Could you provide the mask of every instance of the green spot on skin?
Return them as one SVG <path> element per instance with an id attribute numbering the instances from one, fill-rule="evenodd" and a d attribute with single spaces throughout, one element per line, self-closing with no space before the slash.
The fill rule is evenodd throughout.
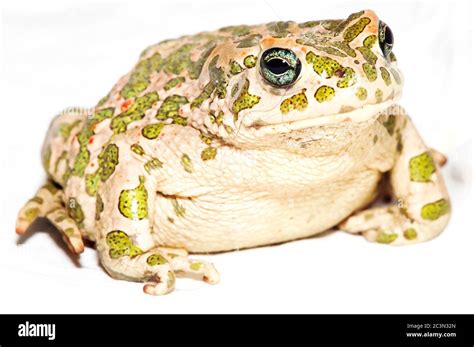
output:
<path id="1" fill-rule="evenodd" d="M 371 22 L 370 18 L 364 17 L 359 19 L 356 23 L 347 28 L 344 32 L 343 37 L 344 41 L 349 42 L 350 42 L 356 38 L 360 33 L 362 33 L 366 26 Z"/>
<path id="2" fill-rule="evenodd" d="M 403 234 L 404 237 L 409 240 L 413 240 L 417 238 L 417 233 L 415 229 L 413 228 L 409 228 L 405 230 Z"/>
<path id="3" fill-rule="evenodd" d="M 234 98 L 234 97 L 238 91 L 239 89 L 239 85 L 240 84 L 236 83 L 232 86 L 231 91 L 231 97 Z"/>
<path id="4" fill-rule="evenodd" d="M 164 64 L 163 70 L 168 73 L 177 75 L 187 68 L 191 63 L 191 58 L 190 53 L 194 46 L 193 44 L 185 44 L 180 47 L 169 55 L 168 55 Z"/>
<path id="5" fill-rule="evenodd" d="M 130 108 L 116 116 L 111 120 L 110 127 L 112 131 L 116 134 L 122 133 L 126 131 L 129 124 L 136 121 L 141 120 L 145 116 L 145 112 L 152 107 L 153 104 L 159 100 L 158 94 L 156 92 L 152 92 L 139 97 L 138 97 L 130 107 Z"/>
<path id="6" fill-rule="evenodd" d="M 367 90 L 365 88 L 361 87 L 359 87 L 356 92 L 356 96 L 361 100 L 362 100 L 362 101 L 367 99 Z"/>
<path id="7" fill-rule="evenodd" d="M 59 223 L 60 223 L 66 220 L 67 219 L 69 218 L 67 216 L 63 214 L 63 215 L 58 216 L 60 217 L 55 218 L 54 222 Z"/>
<path id="8" fill-rule="evenodd" d="M 117 145 L 113 144 L 109 144 L 99 155 L 98 158 L 99 168 L 99 172 L 100 178 L 102 182 L 106 181 L 113 173 L 115 169 L 119 162 L 119 149 Z"/>
<path id="9" fill-rule="evenodd" d="M 376 100 L 377 103 L 381 103 L 383 100 L 383 93 L 381 89 L 377 88 L 375 92 L 375 96 Z"/>
<path id="10" fill-rule="evenodd" d="M 164 123 L 156 123 L 154 124 L 150 124 L 145 126 L 142 130 L 142 134 L 145 138 L 150 139 L 156 139 L 160 134 L 162 130 L 165 125 Z"/>
<path id="11" fill-rule="evenodd" d="M 97 104 L 97 107 L 101 107 L 102 106 L 108 101 L 110 97 L 110 93 L 106 95 L 99 100 Z"/>
<path id="12" fill-rule="evenodd" d="M 32 198 L 31 197 L 30 201 L 40 205 L 44 202 L 42 198 L 38 196 L 36 196 Z"/>
<path id="13" fill-rule="evenodd" d="M 289 26 L 289 22 L 279 21 L 277 22 L 272 22 L 267 24 L 267 28 L 271 35 L 275 38 L 285 38 L 289 33 L 288 28 Z"/>
<path id="14" fill-rule="evenodd" d="M 371 220 L 374 216 L 374 214 L 372 213 L 366 213 L 364 216 L 364 220 L 366 221 Z"/>
<path id="15" fill-rule="evenodd" d="M 126 256 L 134 257 L 135 256 L 144 253 L 141 249 L 133 244 L 128 235 L 124 232 L 119 230 L 115 230 L 108 233 L 106 237 L 106 243 L 109 247 L 109 254 L 112 259 L 117 259 Z"/>
<path id="16" fill-rule="evenodd" d="M 64 231 L 65 235 L 69 237 L 71 237 L 74 233 L 74 228 L 70 227 L 68 229 L 67 227 Z"/>
<path id="17" fill-rule="evenodd" d="M 75 221 L 77 225 L 82 225 L 83 222 L 85 218 L 84 213 L 81 206 L 75 198 L 69 198 L 66 208 L 69 216 L 71 218 Z"/>
<path id="18" fill-rule="evenodd" d="M 399 153 L 401 153 L 403 149 L 403 146 L 402 137 L 400 133 L 398 133 L 396 138 L 397 144 L 396 151 Z"/>
<path id="19" fill-rule="evenodd" d="M 33 221 L 39 216 L 40 212 L 41 211 L 37 208 L 29 208 L 31 209 L 27 209 L 24 213 L 24 217 L 28 222 L 32 222 Z"/>
<path id="20" fill-rule="evenodd" d="M 365 12 L 363 10 L 356 13 L 351 14 L 348 18 L 342 21 L 338 21 L 340 22 L 332 29 L 331 30 L 338 34 L 339 33 L 343 31 L 352 21 L 362 16 Z"/>
<path id="21" fill-rule="evenodd" d="M 247 25 L 240 25 L 238 26 L 230 26 L 219 29 L 219 31 L 225 32 L 229 32 L 233 34 L 235 36 L 241 36 L 248 35 L 250 32 L 250 27 Z"/>
<path id="22" fill-rule="evenodd" d="M 141 220 L 148 217 L 148 211 L 147 204 L 148 194 L 144 184 L 145 180 L 145 176 L 139 176 L 139 184 L 136 188 L 127 190 L 122 190 L 119 197 L 119 202 L 118 206 L 120 212 L 123 216 L 132 220 Z"/>
<path id="23" fill-rule="evenodd" d="M 298 27 L 301 28 L 312 28 L 321 24 L 322 21 L 321 20 L 318 20 L 314 21 L 309 21 L 301 23 L 298 24 Z"/>
<path id="24" fill-rule="evenodd" d="M 424 205 L 421 210 L 421 217 L 426 220 L 435 220 L 446 214 L 450 212 L 450 207 L 449 202 L 445 199 L 441 199 L 434 202 Z"/>
<path id="25" fill-rule="evenodd" d="M 223 123 L 224 113 L 223 111 L 219 111 L 219 112 L 216 116 L 213 111 L 210 111 L 210 119 L 212 124 L 215 124 L 213 123 L 220 125 Z"/>
<path id="26" fill-rule="evenodd" d="M 367 47 L 357 47 L 356 49 L 361 53 L 366 62 L 372 65 L 375 65 L 377 60 L 377 56 L 373 53 L 371 49 Z"/>
<path id="27" fill-rule="evenodd" d="M 391 134 L 391 137 L 394 133 L 395 127 L 395 116 L 393 115 L 389 115 L 386 121 L 385 120 L 382 124 L 386 129 L 390 136 Z"/>
<path id="28" fill-rule="evenodd" d="M 168 81 L 164 86 L 164 90 L 167 91 L 185 82 L 185 77 L 181 76 L 179 76 Z"/>
<path id="29" fill-rule="evenodd" d="M 228 134 L 232 134 L 234 131 L 234 129 L 229 125 L 224 125 L 224 128 Z"/>
<path id="30" fill-rule="evenodd" d="M 346 67 L 338 71 L 340 74 L 340 78 L 337 83 L 337 87 L 341 88 L 345 88 L 350 87 L 356 83 L 356 76 L 355 72 L 352 68 Z"/>
<path id="31" fill-rule="evenodd" d="M 396 240 L 398 236 L 397 234 L 393 233 L 387 234 L 389 233 L 379 232 L 378 236 L 377 234 L 376 242 L 386 244 L 388 244 Z"/>
<path id="32" fill-rule="evenodd" d="M 378 136 L 376 134 L 373 138 L 373 144 L 376 144 L 378 140 Z"/>
<path id="33" fill-rule="evenodd" d="M 179 121 L 179 119 L 183 119 L 179 113 L 179 109 L 184 105 L 188 103 L 188 101 L 186 97 L 179 95 L 169 95 L 163 102 L 157 112 L 156 118 L 160 120 L 165 120 L 170 118 L 174 120 L 174 122 Z M 160 126 L 163 127 L 163 125 Z"/>
<path id="34" fill-rule="evenodd" d="M 181 164 L 186 172 L 190 173 L 194 172 L 193 171 L 192 163 L 190 158 L 187 154 L 183 154 L 181 158 Z"/>
<path id="35" fill-rule="evenodd" d="M 98 193 L 96 196 L 96 207 L 95 216 L 95 220 L 98 221 L 100 220 L 100 216 L 104 209 L 104 204 L 102 199 L 100 195 Z"/>
<path id="36" fill-rule="evenodd" d="M 245 67 L 250 68 L 248 69 L 255 67 L 257 61 L 257 57 L 253 55 L 248 55 L 250 56 L 245 57 L 244 62 Z"/>
<path id="37" fill-rule="evenodd" d="M 213 147 L 206 147 L 201 153 L 201 159 L 204 161 L 211 160 L 215 158 L 217 153 L 217 149 Z"/>
<path id="38" fill-rule="evenodd" d="M 186 209 L 182 206 L 180 205 L 176 199 L 175 199 L 171 201 L 173 202 L 172 203 L 176 216 L 180 217 L 184 217 L 185 215 Z"/>
<path id="39" fill-rule="evenodd" d="M 306 56 L 306 61 L 311 64 L 313 64 L 313 68 L 315 72 L 319 75 L 323 77 L 328 78 L 332 77 L 336 71 L 342 69 L 342 66 L 335 60 L 331 58 L 325 56 L 321 56 L 317 55 L 310 51 Z"/>
<path id="40" fill-rule="evenodd" d="M 152 266 L 163 265 L 168 263 L 167 259 L 163 256 L 160 254 L 156 254 L 156 253 L 149 256 L 146 261 L 148 265 Z"/>
<path id="41" fill-rule="evenodd" d="M 167 278 L 167 286 L 168 288 L 172 288 L 174 286 L 175 282 L 175 275 L 172 271 L 168 271 Z"/>
<path id="42" fill-rule="evenodd" d="M 381 76 L 384 81 L 386 86 L 388 86 L 392 84 L 391 79 L 389 71 L 385 68 L 384 67 L 380 67 Z"/>
<path id="43" fill-rule="evenodd" d="M 89 162 L 90 158 L 90 153 L 88 149 L 84 146 L 81 145 L 79 152 L 75 158 L 72 170 L 72 174 L 76 176 L 82 177 Z"/>
<path id="44" fill-rule="evenodd" d="M 242 66 L 237 62 L 234 60 L 233 60 L 230 65 L 230 72 L 233 76 L 234 75 L 241 73 L 243 70 Z"/>
<path id="45" fill-rule="evenodd" d="M 306 96 L 305 93 L 306 89 L 303 89 L 300 93 L 293 95 L 293 96 L 286 99 L 281 103 L 280 107 L 281 113 L 286 114 L 293 110 L 303 111 L 308 105 L 308 101 Z"/>
<path id="46" fill-rule="evenodd" d="M 299 38 L 294 41 L 298 44 L 299 44 L 313 47 L 319 50 L 323 50 L 325 49 L 324 44 L 325 46 L 326 41 L 322 39 L 320 35 L 318 35 L 311 31 L 307 31 L 302 33 Z"/>
<path id="47" fill-rule="evenodd" d="M 218 56 L 215 56 L 211 61 L 209 65 L 209 71 L 210 83 L 212 83 L 215 89 L 214 94 L 220 99 L 225 98 L 227 91 L 227 83 L 226 76 L 223 69 L 221 67 L 217 67 Z"/>
<path id="48" fill-rule="evenodd" d="M 324 85 L 317 89 L 314 96 L 317 101 L 321 103 L 330 101 L 334 96 L 335 93 L 334 88 Z"/>
<path id="49" fill-rule="evenodd" d="M 375 81 L 377 78 L 377 72 L 376 67 L 368 63 L 363 63 L 362 66 L 368 80 L 371 82 Z"/>
<path id="50" fill-rule="evenodd" d="M 160 55 L 157 53 L 152 56 L 139 62 L 131 74 L 129 80 L 120 92 L 120 95 L 125 99 L 127 99 L 138 96 L 142 92 L 149 86 L 150 82 L 150 75 L 155 71 L 159 71 L 163 64 L 163 60 Z"/>
<path id="51" fill-rule="evenodd" d="M 342 57 L 346 57 L 346 54 L 332 47 L 326 46 L 314 46 L 314 48 L 320 51 L 324 52 L 328 54 L 337 56 Z"/>
<path id="52" fill-rule="evenodd" d="M 363 41 L 363 45 L 362 47 L 358 47 L 356 48 L 362 55 L 368 64 L 375 65 L 377 61 L 377 57 L 373 51 L 372 52 L 372 48 L 375 43 L 377 39 L 375 35 L 370 35 Z"/>
<path id="53" fill-rule="evenodd" d="M 54 195 L 59 191 L 59 187 L 54 183 L 53 182 L 49 182 L 42 187 L 42 188 L 47 190 L 50 194 Z"/>
<path id="54" fill-rule="evenodd" d="M 204 87 L 204 88 L 198 97 L 197 97 L 193 100 L 191 104 L 191 108 L 192 110 L 201 106 L 203 102 L 211 97 L 215 89 L 215 86 L 212 80 Z"/>
<path id="55" fill-rule="evenodd" d="M 200 136 L 200 140 L 204 142 L 205 144 L 210 145 L 211 145 L 212 141 L 212 137 L 210 137 L 210 136 L 203 133 L 201 133 Z"/>
<path id="56" fill-rule="evenodd" d="M 396 62 L 397 60 L 395 55 L 392 51 L 389 55 L 390 62 Z"/>
<path id="57" fill-rule="evenodd" d="M 334 41 L 336 42 L 331 42 L 331 45 L 343 51 L 344 52 L 349 56 L 354 57 L 352 58 L 356 57 L 356 52 L 351 48 L 347 42 L 339 41 Z"/>
<path id="58" fill-rule="evenodd" d="M 59 135 L 61 136 L 66 140 L 68 139 L 72 131 L 72 129 L 79 125 L 82 122 L 79 120 L 77 120 L 72 123 L 64 123 L 59 126 L 58 131 Z"/>
<path id="59" fill-rule="evenodd" d="M 135 143 L 130 146 L 131 151 L 135 153 L 140 156 L 144 155 L 145 153 L 143 147 L 138 144 Z"/>
<path id="60" fill-rule="evenodd" d="M 370 35 L 366 37 L 363 42 L 363 46 L 368 48 L 372 48 L 377 41 L 377 39 L 376 35 Z"/>
<path id="61" fill-rule="evenodd" d="M 400 75 L 395 69 L 391 68 L 390 71 L 393 76 L 396 83 L 400 85 L 402 82 Z"/>
<path id="62" fill-rule="evenodd" d="M 202 71 L 202 69 L 205 63 L 212 52 L 216 45 L 214 42 L 210 41 L 207 45 L 205 45 L 201 54 L 197 61 L 193 62 L 191 60 L 188 66 L 189 77 L 192 79 L 197 79 L 200 75 Z"/>
<path id="63" fill-rule="evenodd" d="M 213 95 L 217 96 L 220 100 L 221 99 L 225 98 L 227 91 L 227 82 L 225 74 L 221 67 L 217 68 L 217 63 L 219 56 L 215 56 L 209 64 L 209 82 L 205 86 L 200 95 L 193 100 L 191 104 L 191 110 L 200 107 L 203 102 L 208 99 Z"/>
<path id="64" fill-rule="evenodd" d="M 63 151 L 59 157 L 56 160 L 54 172 L 57 172 L 59 167 L 60 162 L 67 159 L 68 153 L 67 151 Z"/>
<path id="65" fill-rule="evenodd" d="M 100 176 L 97 171 L 96 173 L 92 174 L 86 174 L 85 177 L 85 185 L 86 193 L 91 196 L 95 196 L 96 192 L 97 192 L 98 186 L 100 180 Z"/>
<path id="66" fill-rule="evenodd" d="M 50 161 L 52 152 L 50 147 L 49 147 L 45 149 L 43 154 L 42 157 L 42 161 L 43 167 L 46 172 L 49 172 Z"/>
<path id="67" fill-rule="evenodd" d="M 237 48 L 245 48 L 252 47 L 258 45 L 262 37 L 260 34 L 253 34 L 241 39 L 243 40 L 238 41 L 239 43 L 237 46 Z"/>
<path id="68" fill-rule="evenodd" d="M 155 158 L 153 158 L 145 163 L 144 166 L 145 171 L 150 174 L 152 170 L 156 169 L 161 168 L 163 164 L 159 159 Z"/>
<path id="69" fill-rule="evenodd" d="M 202 268 L 203 264 L 202 262 L 193 262 L 192 264 L 191 262 L 190 269 L 194 271 L 198 271 Z"/>
<path id="70" fill-rule="evenodd" d="M 313 64 L 313 70 L 319 75 L 326 78 L 330 78 L 336 75 L 339 79 L 336 85 L 340 88 L 346 88 L 351 86 L 356 83 L 356 76 L 355 72 L 352 68 L 348 67 L 344 67 L 335 60 L 331 58 L 325 56 L 321 56 L 317 55 L 310 51 L 306 54 L 306 59 L 308 63 Z"/>
<path id="71" fill-rule="evenodd" d="M 429 152 L 425 152 L 421 154 L 410 159 L 409 164 L 410 180 L 416 182 L 429 182 L 431 176 L 436 170 L 436 166 L 434 161 Z"/>
<path id="72" fill-rule="evenodd" d="M 245 109 L 249 109 L 253 107 L 257 104 L 258 104 L 260 100 L 260 96 L 253 95 L 248 92 L 250 83 L 248 79 L 246 79 L 245 83 L 237 99 L 234 101 L 232 109 L 233 113 L 236 114 Z"/>

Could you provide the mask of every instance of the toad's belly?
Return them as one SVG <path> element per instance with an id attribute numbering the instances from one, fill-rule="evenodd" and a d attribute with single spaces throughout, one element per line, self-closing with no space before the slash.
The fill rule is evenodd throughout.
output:
<path id="1" fill-rule="evenodd" d="M 178 199 L 172 208 L 167 199 L 157 199 L 157 211 L 154 216 L 154 236 L 156 244 L 174 247 L 183 247 L 192 252 L 212 252 L 238 249 L 271 244 L 307 237 L 327 230 L 373 200 L 381 174 L 376 170 L 364 170 L 339 178 L 328 184 L 307 187 L 296 194 L 285 194 L 241 192 L 227 192 L 213 195 L 211 194 L 194 199 Z M 171 208 L 182 210 L 182 215 L 178 218 Z"/>

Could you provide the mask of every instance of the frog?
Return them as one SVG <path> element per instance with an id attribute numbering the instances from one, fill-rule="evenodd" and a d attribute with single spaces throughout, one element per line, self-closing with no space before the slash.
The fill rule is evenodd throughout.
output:
<path id="1" fill-rule="evenodd" d="M 237 25 L 163 41 L 145 48 L 131 71 L 121 77 L 108 93 L 91 108 L 72 107 L 61 112 L 51 121 L 41 152 L 47 181 L 19 212 L 15 232 L 23 235 L 36 218 L 46 218 L 54 225 L 73 254 L 80 255 L 86 241 L 94 245 L 103 268 L 112 278 L 144 283 L 143 292 L 153 295 L 167 294 L 174 290 L 177 278 L 188 277 L 215 285 L 221 277 L 213 264 L 188 254 L 210 254 L 276 244 L 307 238 L 334 229 L 365 237 L 368 241 L 388 245 L 410 245 L 433 239 L 447 226 L 451 212 L 450 199 L 440 170 L 447 157 L 425 144 L 406 111 L 399 105 L 404 79 L 393 50 L 394 36 L 390 27 L 371 10 L 363 10 L 337 20 L 316 20 L 305 22 L 279 21 L 258 25 Z M 382 194 L 390 197 L 385 203 L 375 203 Z"/>

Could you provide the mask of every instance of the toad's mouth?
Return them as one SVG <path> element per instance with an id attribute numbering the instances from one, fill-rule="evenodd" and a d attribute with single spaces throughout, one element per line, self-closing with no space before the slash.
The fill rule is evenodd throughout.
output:
<path id="1" fill-rule="evenodd" d="M 394 107 L 400 98 L 400 93 L 392 98 L 377 104 L 370 104 L 364 105 L 359 108 L 346 112 L 296 120 L 292 121 L 269 124 L 257 119 L 245 124 L 245 118 L 243 121 L 243 126 L 255 136 L 263 136 L 268 134 L 283 133 L 287 133 L 292 131 L 332 124 L 356 122 L 360 122 L 365 121 L 383 114 L 389 114 L 394 115 L 401 114 L 402 112 L 400 107 Z"/>

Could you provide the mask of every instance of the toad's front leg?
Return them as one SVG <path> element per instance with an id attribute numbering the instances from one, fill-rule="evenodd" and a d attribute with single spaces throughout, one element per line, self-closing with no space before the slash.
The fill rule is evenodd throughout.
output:
<path id="1" fill-rule="evenodd" d="M 430 151 L 421 138 L 408 116 L 404 114 L 396 116 L 394 134 L 399 134 L 399 151 L 393 168 L 390 173 L 390 182 L 396 204 L 392 206 L 367 209 L 350 217 L 340 225 L 340 229 L 353 233 L 361 233 L 370 241 L 400 245 L 425 241 L 434 238 L 443 230 L 448 222 L 450 213 L 450 206 L 448 194 L 441 174 L 439 164 L 443 164 L 444 157 L 435 151 Z"/>
<path id="2" fill-rule="evenodd" d="M 152 223 L 154 213 L 160 213 L 155 209 L 156 187 L 156 179 L 144 169 L 145 163 L 138 159 L 130 157 L 127 159 L 125 153 L 113 175 L 100 185 L 98 193 L 103 203 L 103 208 L 96 225 L 98 234 L 97 247 L 102 264 L 111 276 L 120 279 L 145 282 L 144 291 L 149 294 L 156 295 L 166 294 L 174 289 L 175 281 L 175 275 L 186 275 L 199 278 L 209 283 L 218 283 L 219 275 L 212 264 L 202 261 L 189 260 L 185 250 L 160 247 L 155 245 L 152 233 L 159 232 L 159 225 L 156 231 Z M 125 146 L 121 152 L 127 152 Z"/>

